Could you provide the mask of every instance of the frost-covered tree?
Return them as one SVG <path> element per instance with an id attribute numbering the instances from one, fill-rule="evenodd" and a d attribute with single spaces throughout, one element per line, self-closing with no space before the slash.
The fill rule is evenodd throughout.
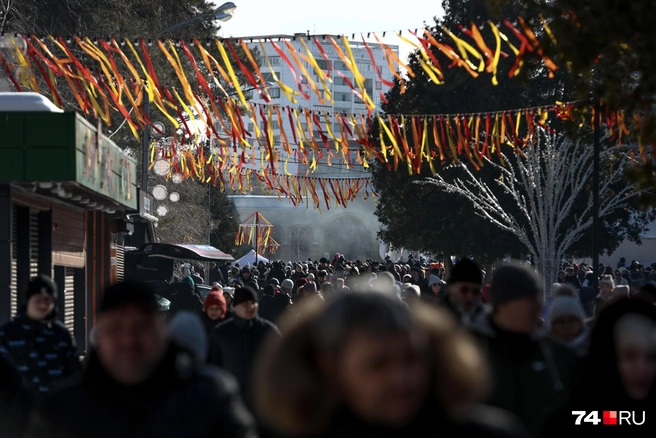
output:
<path id="1" fill-rule="evenodd" d="M 504 166 L 488 159 L 486 164 L 498 170 L 500 175 L 492 186 L 479 179 L 464 163 L 453 165 L 462 169 L 464 175 L 448 182 L 438 174 L 420 183 L 434 185 L 449 192 L 459 194 L 471 201 L 477 213 L 500 228 L 515 235 L 533 256 L 542 275 L 545 294 L 550 290 L 550 285 L 556 277 L 560 262 L 572 246 L 592 224 L 593 200 L 591 190 L 584 190 L 591 183 L 593 172 L 593 146 L 583 141 L 573 141 L 562 135 L 538 130 L 535 145 L 531 145 L 515 156 L 503 156 Z M 636 185 L 623 184 L 625 171 L 636 163 L 623 147 L 613 146 L 601 151 L 602 169 L 600 188 L 600 218 L 605 217 L 626 206 L 630 199 L 641 194 Z M 508 195 L 518 207 L 509 212 L 501 198 Z"/>

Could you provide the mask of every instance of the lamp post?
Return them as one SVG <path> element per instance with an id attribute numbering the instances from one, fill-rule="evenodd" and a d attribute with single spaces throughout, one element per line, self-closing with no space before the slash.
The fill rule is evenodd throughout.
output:
<path id="1" fill-rule="evenodd" d="M 155 35 L 154 39 L 157 39 L 164 34 L 170 31 L 193 25 L 216 20 L 226 22 L 232 18 L 233 14 L 237 7 L 233 2 L 226 2 L 212 11 L 200 15 L 170 26 L 162 30 Z M 142 190 L 148 192 L 148 152 L 150 144 L 150 128 L 147 127 L 143 132 L 142 141 L 142 185 Z M 148 95 L 144 94 L 142 110 L 148 119 L 150 117 L 149 110 L 149 102 Z"/>

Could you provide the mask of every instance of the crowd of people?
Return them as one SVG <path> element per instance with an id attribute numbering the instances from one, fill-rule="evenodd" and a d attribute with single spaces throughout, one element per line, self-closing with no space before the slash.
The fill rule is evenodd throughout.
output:
<path id="1" fill-rule="evenodd" d="M 44 275 L 33 279 L 26 293 L 27 304 L 12 321 L 0 327 L 0 429 L 7 438 L 150 437 L 268 437 L 293 438 L 328 437 L 552 437 L 559 433 L 580 432 L 619 436 L 652 436 L 656 431 L 653 409 L 656 404 L 656 288 L 654 267 L 620 261 L 616 270 L 603 268 L 596 293 L 594 273 L 586 266 L 566 263 L 550 291 L 543 295 L 542 282 L 529 263 L 500 262 L 488 276 L 473 259 L 461 258 L 451 267 L 414 259 L 407 263 L 350 261 L 338 253 L 332 260 L 235 266 L 211 265 L 207 277 L 213 289 L 205 296 L 197 289 L 205 276 L 200 267 L 182 266 L 179 292 L 166 313 L 159 306 L 155 292 L 144 284 L 121 283 L 106 288 L 85 356 L 81 361 L 70 335 L 56 317 L 57 285 Z M 590 413 L 608 411 L 633 411 L 636 424 L 604 428 L 590 420 L 577 425 L 573 411 Z"/>

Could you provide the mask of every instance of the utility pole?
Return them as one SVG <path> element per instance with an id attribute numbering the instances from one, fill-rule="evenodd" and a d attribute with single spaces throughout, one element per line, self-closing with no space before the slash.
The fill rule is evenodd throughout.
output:
<path id="1" fill-rule="evenodd" d="M 593 255 L 592 260 L 594 277 L 593 282 L 593 287 L 596 293 L 599 289 L 599 279 L 600 275 L 599 268 L 600 241 L 601 237 L 600 222 L 599 214 L 600 208 L 600 196 L 599 192 L 600 180 L 600 139 L 601 134 L 600 130 L 601 120 L 601 105 L 597 102 L 594 106 L 594 129 L 593 162 L 593 243 L 592 247 Z"/>

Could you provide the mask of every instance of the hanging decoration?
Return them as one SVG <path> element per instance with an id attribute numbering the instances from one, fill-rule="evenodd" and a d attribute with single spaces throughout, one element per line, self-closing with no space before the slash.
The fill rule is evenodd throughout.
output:
<path id="1" fill-rule="evenodd" d="M 320 35 L 295 36 L 290 39 L 301 41 L 303 49 L 298 51 L 284 38 L 249 41 L 259 43 L 261 61 L 259 66 L 246 41 L 239 39 L 156 41 L 78 37 L 64 39 L 58 36 L 15 35 L 13 52 L 0 58 L 0 66 L 7 71 L 17 91 L 29 90 L 40 92 L 37 77 L 42 79 L 57 105 L 62 106 L 61 94 L 64 85 L 71 91 L 81 111 L 101 118 L 110 126 L 110 110 L 121 112 L 135 136 L 149 124 L 157 133 L 159 129 L 141 109 L 145 92 L 154 105 L 176 129 L 183 125 L 188 137 L 195 136 L 190 127 L 175 120 L 176 116 L 193 111 L 206 119 L 208 129 L 218 136 L 219 127 L 210 121 L 210 113 L 221 119 L 230 110 L 252 118 L 256 116 L 245 97 L 235 72 L 240 72 L 266 102 L 272 101 L 267 89 L 269 85 L 260 67 L 285 64 L 293 74 L 297 83 L 296 89 L 284 84 L 273 74 L 273 81 L 294 104 L 315 94 L 322 102 L 334 102 L 328 86 L 336 77 L 340 77 L 356 97 L 362 101 L 370 112 L 374 111 L 373 90 L 369 90 L 350 47 L 361 39 L 369 54 L 371 65 L 382 81 L 381 71 L 385 68 L 405 86 L 404 76 L 413 77 L 418 73 L 407 64 L 375 33 L 369 32 L 378 43 L 377 48 L 385 54 L 387 65 L 378 65 L 364 34 L 348 36 Z M 436 33 L 425 29 L 394 33 L 400 40 L 418 48 L 420 67 L 437 86 L 444 82 L 442 62 L 451 61 L 450 67 L 461 68 L 473 77 L 488 75 L 493 84 L 497 84 L 498 64 L 501 56 L 515 58 L 514 68 L 507 75 L 516 77 L 523 65 L 523 56 L 531 52 L 539 53 L 550 77 L 558 67 L 542 51 L 534 35 L 539 25 L 531 25 L 520 17 L 516 23 L 506 20 L 498 25 L 489 21 L 480 27 L 474 23 L 462 33 L 444 28 Z M 154 52 L 162 53 L 178 80 L 179 84 L 163 85 L 152 63 Z M 321 69 L 315 54 L 327 60 L 326 50 L 329 46 L 340 57 L 342 69 L 328 63 Z M 216 105 L 216 98 L 231 99 L 230 89 L 235 90 L 243 110 Z M 483 41 L 482 33 L 497 41 L 495 47 L 488 47 Z M 246 62 L 237 56 L 236 47 L 244 51 Z M 229 134 L 240 134 L 242 130 L 236 129 Z M 28 47 L 23 51 L 23 41 Z M 509 48 L 513 55 L 505 53 Z"/>
<path id="2" fill-rule="evenodd" d="M 252 246 L 256 253 L 256 261 L 257 259 L 257 254 L 265 254 L 272 244 L 272 239 L 273 225 L 257 211 L 240 224 L 239 229 L 235 238 L 235 245 L 239 246 L 244 245 L 248 245 Z"/>

